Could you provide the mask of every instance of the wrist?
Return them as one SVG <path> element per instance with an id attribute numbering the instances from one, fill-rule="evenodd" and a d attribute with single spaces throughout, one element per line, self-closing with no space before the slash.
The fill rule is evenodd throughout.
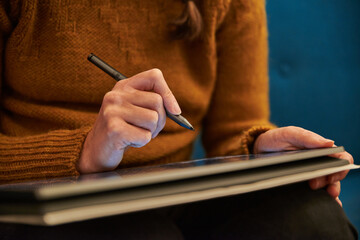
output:
<path id="1" fill-rule="evenodd" d="M 79 173 L 83 174 L 90 173 L 100 172 L 111 171 L 117 168 L 123 158 L 124 152 L 127 148 L 123 149 L 112 149 L 112 144 L 106 141 L 100 140 L 103 138 L 96 137 L 98 138 L 93 137 L 93 132 L 91 131 L 88 135 L 83 146 L 81 153 L 76 166 Z M 100 141 L 94 141 L 94 139 L 98 140 Z M 105 143 L 106 144 L 100 144 Z"/>
<path id="2" fill-rule="evenodd" d="M 91 158 L 93 154 L 91 152 L 90 154 L 91 147 L 89 147 L 89 138 L 91 138 L 92 131 L 90 131 L 87 136 L 83 145 L 83 147 L 81 151 L 80 156 L 77 162 L 76 166 L 77 170 L 80 174 L 97 172 L 95 167 L 90 164 L 93 162 Z"/>
<path id="3" fill-rule="evenodd" d="M 87 173 L 91 173 L 93 171 L 89 170 L 92 168 L 90 167 L 89 166 L 89 161 L 88 154 L 86 154 L 86 152 L 84 148 L 83 148 L 81 152 L 80 156 L 77 162 L 76 167 L 77 171 L 81 174 Z"/>
<path id="4" fill-rule="evenodd" d="M 247 150 L 246 154 L 255 154 L 261 152 L 259 147 L 259 139 L 261 139 L 264 133 L 265 133 L 274 128 L 274 126 L 272 125 L 264 125 L 262 126 L 255 126 L 249 129 L 245 132 L 244 132 L 242 136 L 242 140 L 241 144 L 243 148 Z"/>
<path id="5" fill-rule="evenodd" d="M 263 133 L 259 135 L 258 135 L 255 140 L 251 150 L 253 154 L 257 154 L 260 153 L 259 148 L 260 150 L 259 145 L 260 141 L 261 143 L 261 139 L 264 133 Z"/>

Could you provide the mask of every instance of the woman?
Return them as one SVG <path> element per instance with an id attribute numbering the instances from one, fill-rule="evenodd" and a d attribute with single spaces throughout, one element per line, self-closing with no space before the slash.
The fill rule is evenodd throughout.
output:
<path id="1" fill-rule="evenodd" d="M 216 0 L 186 1 L 72 1 L 66 2 L 29 0 L 3 1 L 1 2 L 0 19 L 2 67 L 0 159 L 3 183 L 81 174 L 130 167 L 180 161 L 189 159 L 193 142 L 199 130 L 203 131 L 203 142 L 209 156 L 253 153 L 294 149 L 332 147 L 335 143 L 309 131 L 297 127 L 275 128 L 268 120 L 267 34 L 264 1 L 233 0 L 229 1 Z M 186 222 L 195 219 L 207 223 L 202 227 L 215 229 L 213 225 L 204 220 L 204 210 L 224 204 L 215 200 L 196 207 L 200 212 L 195 216 L 185 217 L 191 211 L 178 207 L 175 214 L 165 213 L 166 222 L 170 223 L 169 216 L 175 216 L 176 229 L 188 237 L 195 234 Z M 113 80 L 84 60 L 90 52 L 94 52 L 127 76 L 133 76 L 115 84 Z M 326 188 L 328 194 L 339 202 L 340 180 L 344 178 L 347 171 L 309 181 L 311 189 Z M 174 114 L 182 113 L 195 127 L 195 133 L 166 120 L 165 109 Z M 228 216 L 237 207 L 229 203 L 230 209 L 224 216 L 237 224 L 243 221 Z M 334 201 L 325 197 L 324 205 L 336 208 L 337 216 L 343 214 L 339 208 L 333 206 Z M 237 236 L 244 231 L 235 224 L 229 231 Z M 310 200 L 314 197 L 302 185 L 299 191 Z M 344 216 L 342 223 L 347 224 L 342 233 L 351 235 L 351 228 Z M 349 153 L 342 153 L 334 156 L 354 161 Z M 128 224 L 130 217 L 126 215 L 115 221 Z M 214 236 L 210 231 L 203 231 L 198 237 L 216 236 L 214 229 Z M 275 203 L 267 198 L 269 206 Z M 283 189 L 277 196 L 284 196 Z M 223 200 L 233 202 L 232 197 Z M 237 197 L 235 202 L 241 202 Z"/>

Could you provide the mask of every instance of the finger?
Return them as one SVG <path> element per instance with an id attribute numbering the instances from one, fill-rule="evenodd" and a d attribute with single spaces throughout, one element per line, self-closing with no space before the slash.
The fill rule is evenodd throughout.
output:
<path id="1" fill-rule="evenodd" d="M 317 134 L 299 127 L 289 126 L 270 130 L 264 133 L 259 136 L 255 143 L 254 152 L 269 152 L 276 151 L 293 150 L 310 148 L 333 147 L 334 141 L 326 139 Z"/>
<path id="2" fill-rule="evenodd" d="M 339 181 L 345 178 L 349 171 L 350 170 L 344 170 L 346 171 L 339 172 L 328 176 L 328 179 L 329 183 L 333 183 L 337 181 Z M 352 164 L 354 163 L 354 159 L 353 159 L 352 155 L 347 152 L 340 152 L 342 153 L 337 153 L 329 155 L 336 158 L 348 160 L 350 164 Z"/>
<path id="3" fill-rule="evenodd" d="M 331 183 L 335 183 L 335 182 L 343 180 L 346 176 L 348 174 L 349 170 L 345 170 L 343 171 L 329 175 L 327 178 L 328 178 L 328 182 Z"/>
<path id="4" fill-rule="evenodd" d="M 181 110 L 173 94 L 169 88 L 166 82 L 162 73 L 159 69 L 153 69 L 138 74 L 130 78 L 120 82 L 115 85 L 127 85 L 124 87 L 130 87 L 134 88 L 138 90 L 148 91 L 152 91 L 159 94 L 163 99 L 164 105 L 167 110 L 171 113 L 177 115 L 181 113 Z M 118 87 L 116 86 L 113 88 L 115 89 Z"/>
<path id="5" fill-rule="evenodd" d="M 341 189 L 340 185 L 340 181 L 338 181 L 338 182 L 330 184 L 327 187 L 327 191 L 331 197 L 332 196 L 333 198 L 337 198 L 340 194 Z"/>
<path id="6" fill-rule="evenodd" d="M 158 115 L 158 119 L 157 123 L 156 128 L 152 133 L 153 133 L 153 138 L 156 137 L 163 128 L 165 126 L 166 120 L 166 113 L 165 111 L 162 97 L 158 94 L 153 92 L 149 92 L 136 90 L 131 94 L 131 98 L 128 99 L 129 102 L 134 105 L 140 107 L 150 109 L 156 111 Z"/>
<path id="7" fill-rule="evenodd" d="M 343 206 L 343 205 L 340 199 L 339 198 L 338 196 L 335 200 L 336 200 L 341 207 Z"/>
<path id="8" fill-rule="evenodd" d="M 103 102 L 103 106 L 106 106 L 104 112 L 109 113 L 109 118 L 113 112 L 118 112 L 116 116 L 120 118 L 120 113 L 127 117 L 126 120 L 127 122 L 147 129 L 152 131 L 153 137 L 157 136 L 158 134 L 163 128 L 166 122 L 166 115 L 163 103 L 163 99 L 159 94 L 151 92 L 141 91 L 131 88 L 131 90 L 127 89 L 126 90 L 118 88 L 119 89 L 114 89 L 106 94 L 105 94 Z M 158 115 L 158 119 L 157 124 L 154 130 L 152 122 L 146 123 L 142 123 L 138 121 L 146 120 L 138 116 L 133 116 L 133 120 L 131 120 L 131 116 L 127 116 L 134 113 L 135 108 L 131 108 L 130 105 L 138 106 L 139 107 L 156 111 Z M 153 118 L 150 118 L 150 121 L 153 121 Z M 120 111 L 122 107 L 123 111 Z"/>
<path id="9" fill-rule="evenodd" d="M 319 177 L 314 179 L 309 180 L 309 182 L 310 188 L 315 190 L 318 189 L 325 187 L 325 186 L 329 184 L 328 183 L 327 176 L 321 176 L 323 177 Z"/>
<path id="10" fill-rule="evenodd" d="M 114 105 L 108 106 L 104 111 L 104 115 L 107 120 L 108 124 L 116 124 L 117 119 L 121 119 L 127 123 L 132 125 L 138 127 L 145 129 L 151 132 L 152 137 L 158 125 L 158 112 L 145 108 L 140 107 L 127 103 L 120 106 Z M 110 126 L 111 129 L 116 127 Z"/>
<path id="11" fill-rule="evenodd" d="M 353 156 L 347 152 L 340 152 L 342 153 L 338 153 L 332 154 L 329 156 L 337 158 L 342 159 L 348 160 L 350 164 L 353 164 L 354 162 Z"/>
<path id="12" fill-rule="evenodd" d="M 107 130 L 112 142 L 117 150 L 125 150 L 125 148 L 129 146 L 138 148 L 146 145 L 151 140 L 152 136 L 151 132 L 143 128 L 138 127 L 127 123 L 121 118 L 112 118 L 111 122 L 108 126 Z"/>
<path id="13" fill-rule="evenodd" d="M 325 138 L 313 132 L 299 127 L 295 127 L 291 126 L 292 127 L 286 127 L 282 128 L 281 137 L 284 141 L 286 141 L 291 145 L 299 149 L 316 148 L 331 147 L 334 145 L 334 141 Z"/>

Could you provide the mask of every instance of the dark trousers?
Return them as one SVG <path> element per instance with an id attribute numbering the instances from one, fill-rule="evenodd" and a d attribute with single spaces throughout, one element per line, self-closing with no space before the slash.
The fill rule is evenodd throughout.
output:
<path id="1" fill-rule="evenodd" d="M 323 190 L 312 191 L 305 182 L 251 193 L 170 207 L 98 219 L 68 224 L 52 227 L 43 227 L 12 224 L 0 224 L 0 239 L 78 239 L 99 239 L 103 240 L 110 239 L 357 239 L 357 231 L 350 223 L 341 207 Z"/>

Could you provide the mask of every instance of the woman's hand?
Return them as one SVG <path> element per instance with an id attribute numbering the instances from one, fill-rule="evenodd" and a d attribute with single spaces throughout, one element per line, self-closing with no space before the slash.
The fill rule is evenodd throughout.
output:
<path id="1" fill-rule="evenodd" d="M 332 147 L 334 146 L 334 141 L 326 139 L 319 135 L 310 131 L 297 127 L 284 127 L 281 128 L 270 130 L 260 135 L 255 142 L 253 151 L 254 153 L 271 152 L 289 150 Z M 338 197 L 340 193 L 340 180 L 344 179 L 348 172 L 348 170 L 325 176 L 316 178 L 309 181 L 309 184 L 312 189 L 318 189 L 327 186 L 327 192 L 338 201 L 341 206 L 341 202 Z M 354 163 L 353 158 L 348 152 L 343 152 L 330 155 L 334 157 L 348 160 L 350 163 Z"/>
<path id="2" fill-rule="evenodd" d="M 180 114 L 181 110 L 174 96 L 170 90 L 160 70 L 156 69 L 152 69 L 116 83 L 113 89 L 104 96 L 101 108 L 95 123 L 92 129 L 89 133 L 85 141 L 81 155 L 77 166 L 80 173 L 88 173 L 112 170 L 116 168 L 122 160 L 124 152 L 128 147 L 141 147 L 147 144 L 151 139 L 156 137 L 163 128 L 166 121 L 166 115 L 164 105 L 171 114 Z"/>

